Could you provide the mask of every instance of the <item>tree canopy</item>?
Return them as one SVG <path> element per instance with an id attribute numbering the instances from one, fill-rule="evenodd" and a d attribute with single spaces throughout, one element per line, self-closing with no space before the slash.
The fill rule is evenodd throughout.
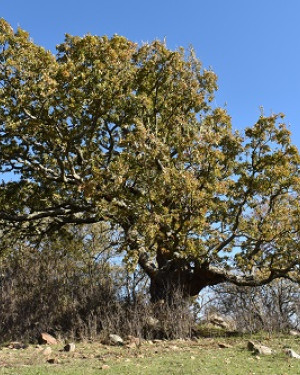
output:
<path id="1" fill-rule="evenodd" d="M 169 50 L 165 44 L 157 40 L 140 46 L 121 36 L 103 37 L 88 35 L 81 37 L 67 35 L 54 54 L 35 44 L 22 28 L 14 32 L 8 23 L 0 20 L 0 172 L 4 178 L 0 190 L 0 224 L 3 248 L 11 238 L 35 238 L 61 232 L 69 224 L 79 225 L 103 222 L 118 233 L 118 248 L 133 265 L 139 264 L 150 277 L 152 300 L 165 298 L 170 287 L 180 287 L 186 295 L 196 295 L 206 286 L 228 281 L 238 285 L 263 285 L 278 277 L 299 279 L 299 156 L 297 148 L 291 144 L 290 133 L 283 121 L 283 115 L 260 116 L 254 125 L 241 134 L 232 130 L 231 119 L 225 109 L 210 105 L 217 86 L 215 73 L 204 69 L 192 50 Z"/>

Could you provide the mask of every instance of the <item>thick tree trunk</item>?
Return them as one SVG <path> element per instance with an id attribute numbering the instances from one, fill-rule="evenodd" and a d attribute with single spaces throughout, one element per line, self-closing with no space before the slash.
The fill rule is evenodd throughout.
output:
<path id="1" fill-rule="evenodd" d="M 156 302 L 162 300 L 168 303 L 173 303 L 175 299 L 181 296 L 185 298 L 198 295 L 203 288 L 221 283 L 226 281 L 226 279 L 215 274 L 204 268 L 196 270 L 198 271 L 184 270 L 180 269 L 161 270 L 157 270 L 157 272 L 150 280 L 150 287 L 151 301 Z"/>
<path id="2" fill-rule="evenodd" d="M 181 295 L 184 298 L 198 295 L 201 290 L 206 287 L 216 285 L 226 281 L 226 277 L 210 270 L 208 264 L 202 264 L 196 261 L 192 262 L 182 259 L 173 259 L 169 262 L 165 262 L 163 266 L 156 268 L 148 262 L 147 256 L 145 255 L 140 257 L 140 264 L 150 278 L 150 291 L 152 303 L 164 300 L 167 303 L 173 303 L 176 298 Z"/>
<path id="3" fill-rule="evenodd" d="M 198 259 L 188 259 L 176 258 L 166 259 L 162 252 L 158 252 L 156 257 L 157 265 L 151 263 L 146 252 L 141 252 L 139 258 L 139 264 L 150 278 L 150 290 L 152 302 L 155 302 L 163 300 L 168 303 L 172 303 L 179 292 L 184 298 L 198 295 L 201 290 L 206 287 L 216 285 L 224 282 L 228 282 L 238 286 L 246 286 L 255 287 L 269 284 L 273 279 L 285 277 L 293 281 L 295 280 L 288 274 L 289 268 L 281 269 L 270 269 L 268 273 L 262 278 L 261 275 L 237 273 L 236 271 L 210 264 L 209 262 L 202 262 Z"/>

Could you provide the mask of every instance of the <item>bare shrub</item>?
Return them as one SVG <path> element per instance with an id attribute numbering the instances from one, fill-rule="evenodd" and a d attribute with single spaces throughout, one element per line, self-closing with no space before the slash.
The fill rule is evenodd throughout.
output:
<path id="1" fill-rule="evenodd" d="M 50 239 L 35 247 L 28 243 L 15 246 L 0 263 L 0 336 L 2 340 L 35 340 L 39 331 L 46 331 L 65 338 L 69 336 L 76 339 L 94 339 L 104 337 L 111 333 L 117 333 L 124 336 L 130 335 L 147 338 L 165 338 L 190 337 L 195 317 L 190 302 L 183 298 L 180 292 L 176 293 L 172 304 L 164 303 L 153 305 L 148 298 L 148 280 L 140 270 L 133 273 L 128 272 L 119 259 L 115 260 L 116 252 L 108 236 L 105 228 L 94 227 L 93 231 L 72 229 L 72 236 L 64 239 Z M 151 320 L 158 323 L 150 325 Z"/>
<path id="2" fill-rule="evenodd" d="M 2 264 L 2 271 L 0 305 L 1 322 L 0 327 L 1 338 L 18 339 L 25 336 L 28 340 L 42 330 L 68 333 L 77 337 L 89 336 L 101 330 L 104 307 L 116 300 L 115 291 L 107 265 L 95 264 L 94 269 L 95 276 L 87 278 L 84 274 L 84 265 L 74 267 L 74 259 L 55 257 L 48 258 L 46 253 L 27 248 L 6 259 Z"/>
<path id="3" fill-rule="evenodd" d="M 300 296 L 300 290 L 298 285 L 285 279 L 279 279 L 268 285 L 256 288 L 248 287 L 239 287 L 232 285 L 225 284 L 216 286 L 212 290 L 212 294 L 214 298 L 207 311 L 212 310 L 216 311 L 226 316 L 230 316 L 236 323 L 237 329 L 241 331 L 256 332 L 260 330 L 271 331 L 284 331 L 293 328 L 299 328 L 300 310 L 299 298 Z"/>
<path id="4" fill-rule="evenodd" d="M 172 293 L 173 296 L 172 303 L 166 303 L 166 301 L 161 301 L 157 303 L 152 303 L 148 292 L 149 284 L 145 275 L 141 272 L 137 272 L 131 275 L 127 273 L 126 280 L 126 287 L 122 288 L 125 293 L 119 295 L 118 311 L 110 315 L 109 320 L 105 325 L 110 331 L 114 330 L 124 336 L 131 335 L 137 337 L 148 339 L 162 339 L 191 338 L 196 318 L 195 309 L 193 309 L 195 302 L 187 299 L 183 297 L 183 293 L 179 290 Z"/>

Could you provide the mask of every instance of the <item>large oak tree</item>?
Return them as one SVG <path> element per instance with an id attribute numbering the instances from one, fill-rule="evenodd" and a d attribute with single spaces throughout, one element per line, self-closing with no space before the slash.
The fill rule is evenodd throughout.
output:
<path id="1" fill-rule="evenodd" d="M 0 190 L 0 221 L 3 247 L 13 238 L 26 239 L 60 233 L 70 224 L 76 225 L 105 222 L 118 234 L 118 247 L 132 265 L 139 264 L 150 278 L 152 300 L 167 299 L 178 286 L 186 296 L 198 294 L 204 287 L 228 281 L 238 285 L 263 285 L 280 276 L 298 280 L 299 268 L 299 153 L 290 141 L 290 134 L 279 116 L 262 114 L 254 126 L 246 129 L 243 136 L 232 131 L 230 118 L 224 109 L 210 106 L 216 86 L 216 76 L 211 70 L 204 70 L 193 51 L 170 51 L 163 42 L 156 41 L 139 46 L 121 36 L 105 37 L 87 35 L 82 38 L 66 35 L 64 43 L 58 45 L 56 55 L 35 44 L 24 30 L 13 31 L 9 24 L 0 20 L 0 171 L 4 177 Z"/>

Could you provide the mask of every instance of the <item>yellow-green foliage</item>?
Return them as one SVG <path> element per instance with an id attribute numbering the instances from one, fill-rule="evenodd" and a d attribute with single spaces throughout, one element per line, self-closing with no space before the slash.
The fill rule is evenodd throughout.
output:
<path id="1" fill-rule="evenodd" d="M 23 30 L 13 31 L 5 21 L 0 21 L 0 172 L 13 172 L 17 174 L 12 181 L 4 183 L 0 191 L 0 217 L 4 238 L 17 233 L 37 235 L 59 230 L 67 223 L 79 224 L 101 222 L 108 222 L 122 233 L 119 249 L 127 251 L 127 258 L 134 266 L 142 249 L 153 256 L 157 254 L 166 261 L 174 259 L 186 259 L 219 267 L 224 277 L 227 269 L 235 267 L 241 272 L 256 274 L 264 283 L 283 274 L 295 278 L 299 260 L 299 157 L 297 149 L 291 145 L 289 132 L 281 121 L 281 115 L 261 116 L 253 127 L 245 130 L 245 137 L 232 131 L 230 117 L 224 108 L 210 108 L 214 92 L 217 88 L 215 73 L 204 69 L 193 51 L 169 50 L 163 42 L 155 41 L 140 46 L 118 35 L 109 38 L 90 35 L 79 37 L 66 35 L 64 43 L 57 45 L 57 56 L 35 44 Z"/>

